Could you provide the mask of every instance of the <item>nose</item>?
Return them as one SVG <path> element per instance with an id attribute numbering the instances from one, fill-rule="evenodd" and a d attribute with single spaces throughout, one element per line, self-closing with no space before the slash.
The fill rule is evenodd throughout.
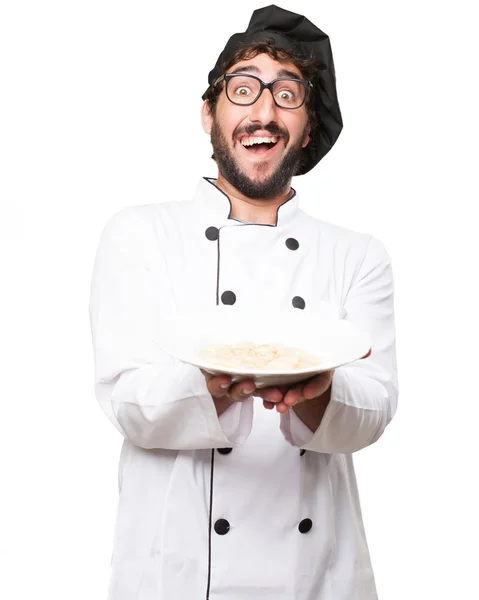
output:
<path id="1" fill-rule="evenodd" d="M 269 89 L 264 89 L 256 102 L 250 106 L 251 111 L 250 114 L 250 120 L 254 122 L 258 121 L 264 123 L 269 123 L 277 120 L 277 107 L 274 102 L 272 94 Z"/>

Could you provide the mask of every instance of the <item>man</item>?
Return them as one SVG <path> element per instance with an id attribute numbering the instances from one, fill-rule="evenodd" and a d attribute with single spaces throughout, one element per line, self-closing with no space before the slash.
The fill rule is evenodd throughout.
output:
<path id="1" fill-rule="evenodd" d="M 272 6 L 255 11 L 246 32 L 232 36 L 210 74 L 202 114 L 203 129 L 210 135 L 219 172 L 217 179 L 203 179 L 192 202 L 183 199 L 180 185 L 172 202 L 126 208 L 108 221 L 100 241 L 93 276 L 90 311 L 96 362 L 96 393 L 100 405 L 124 437 L 119 470 L 120 493 L 110 588 L 111 600 L 246 600 L 370 600 L 377 597 L 363 525 L 351 454 L 377 441 L 396 412 L 397 390 L 391 262 L 382 244 L 374 238 L 316 220 L 298 209 L 298 197 L 291 187 L 292 176 L 309 172 L 333 146 L 342 128 L 329 38 L 303 16 Z M 216 303 L 244 309 L 293 307 L 333 318 L 346 318 L 370 333 L 373 351 L 363 359 L 292 387 L 256 390 L 252 380 L 232 385 L 228 377 L 213 377 L 164 354 L 159 348 L 162 319 L 171 315 L 212 308 Z"/>

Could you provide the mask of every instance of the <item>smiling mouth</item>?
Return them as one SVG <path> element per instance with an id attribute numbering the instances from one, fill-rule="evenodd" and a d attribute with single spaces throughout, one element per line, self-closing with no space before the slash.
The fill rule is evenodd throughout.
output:
<path id="1" fill-rule="evenodd" d="M 268 138 L 262 137 L 255 138 L 253 137 L 247 137 L 240 140 L 240 143 L 247 152 L 251 154 L 266 154 L 276 146 L 281 138 L 278 136 L 273 136 Z"/>

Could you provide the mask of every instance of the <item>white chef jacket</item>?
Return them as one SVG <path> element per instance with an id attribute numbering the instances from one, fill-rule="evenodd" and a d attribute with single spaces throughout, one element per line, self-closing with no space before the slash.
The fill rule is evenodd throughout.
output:
<path id="1" fill-rule="evenodd" d="M 371 600 L 377 597 L 358 496 L 352 454 L 377 441 L 396 412 L 397 388 L 391 261 L 382 244 L 372 236 L 355 232 L 315 219 L 299 209 L 297 193 L 278 209 L 276 225 L 247 224 L 232 218 L 229 198 L 208 178 L 201 179 L 193 200 L 183 198 L 180 185 L 174 201 L 126 208 L 108 220 L 100 239 L 92 279 L 90 315 L 95 358 L 95 392 L 101 407 L 124 438 L 119 467 L 119 495 L 109 596 L 111 600 Z M 233 319 L 235 307 L 254 309 L 294 307 L 334 318 L 346 318 L 368 332 L 372 340 L 372 356 L 335 370 L 330 400 L 319 429 L 313 434 L 291 410 L 284 415 L 265 410 L 259 397 L 232 405 L 219 418 L 200 369 L 171 358 L 160 350 L 161 322 L 166 316 L 211 308 L 222 303 L 229 304 Z"/>

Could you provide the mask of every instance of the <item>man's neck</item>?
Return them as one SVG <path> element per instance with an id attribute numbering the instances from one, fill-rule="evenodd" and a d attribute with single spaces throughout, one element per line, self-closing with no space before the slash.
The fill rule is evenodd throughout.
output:
<path id="1" fill-rule="evenodd" d="M 286 192 L 274 198 L 266 200 L 261 199 L 257 200 L 249 198 L 243 195 L 219 174 L 216 183 L 217 187 L 223 191 L 230 199 L 232 206 L 232 210 L 231 217 L 252 223 L 265 224 L 276 224 L 277 214 L 278 208 L 290 198 L 292 192 L 289 186 Z"/>

